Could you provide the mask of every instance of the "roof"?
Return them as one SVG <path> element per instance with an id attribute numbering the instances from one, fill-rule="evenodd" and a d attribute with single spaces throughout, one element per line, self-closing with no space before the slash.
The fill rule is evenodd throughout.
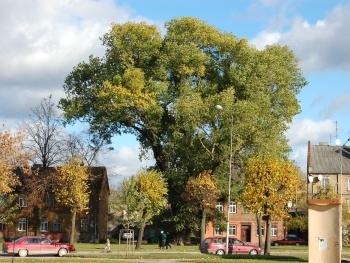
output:
<path id="1" fill-rule="evenodd" d="M 346 146 L 331 146 L 324 144 L 320 143 L 320 145 L 312 145 L 311 146 L 309 142 L 308 153 L 308 165 L 307 169 L 309 174 L 350 174 L 350 147 Z"/>

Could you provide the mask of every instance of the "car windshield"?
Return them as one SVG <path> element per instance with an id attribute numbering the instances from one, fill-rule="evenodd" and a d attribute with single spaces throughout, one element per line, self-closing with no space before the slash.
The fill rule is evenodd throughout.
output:
<path id="1" fill-rule="evenodd" d="M 17 243 L 24 239 L 26 237 L 21 237 L 17 239 L 13 242 Z"/>

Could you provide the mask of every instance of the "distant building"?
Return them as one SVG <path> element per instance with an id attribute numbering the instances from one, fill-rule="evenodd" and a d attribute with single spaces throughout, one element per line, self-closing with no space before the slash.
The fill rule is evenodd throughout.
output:
<path id="1" fill-rule="evenodd" d="M 0 238 L 11 238 L 29 235 L 42 235 L 49 236 L 53 241 L 68 240 L 69 234 L 69 230 L 71 226 L 71 213 L 69 208 L 60 205 L 56 200 L 55 193 L 49 191 L 46 195 L 45 204 L 41 212 L 41 218 L 37 219 L 29 216 L 23 212 L 27 206 L 26 195 L 17 190 L 19 208 L 11 223 L 4 224 L 0 224 Z M 89 200 L 86 200 L 88 208 L 81 213 L 77 213 L 76 224 L 76 238 L 83 242 L 95 242 L 102 238 L 107 238 L 108 212 L 110 191 L 109 187 L 106 167 L 89 167 L 90 177 L 89 183 L 90 185 L 90 193 Z M 40 173 L 54 173 L 57 171 L 53 166 L 48 168 L 41 168 Z M 40 223 L 40 233 L 36 233 L 37 223 Z M 23 183 L 23 175 L 20 174 L 20 179 Z"/>

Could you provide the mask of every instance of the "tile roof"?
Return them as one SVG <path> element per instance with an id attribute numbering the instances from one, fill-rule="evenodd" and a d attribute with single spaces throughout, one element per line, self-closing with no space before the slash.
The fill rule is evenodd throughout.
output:
<path id="1" fill-rule="evenodd" d="M 350 147 L 346 146 L 331 146 L 321 144 L 323 145 L 310 145 L 309 150 L 309 157 L 308 172 L 311 174 L 350 174 Z"/>

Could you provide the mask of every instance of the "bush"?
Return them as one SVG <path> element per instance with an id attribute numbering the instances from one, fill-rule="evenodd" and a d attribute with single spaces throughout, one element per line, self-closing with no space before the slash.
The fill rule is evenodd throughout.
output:
<path id="1" fill-rule="evenodd" d="M 200 243 L 200 237 L 190 237 L 190 244 L 193 245 L 199 245 Z"/>

